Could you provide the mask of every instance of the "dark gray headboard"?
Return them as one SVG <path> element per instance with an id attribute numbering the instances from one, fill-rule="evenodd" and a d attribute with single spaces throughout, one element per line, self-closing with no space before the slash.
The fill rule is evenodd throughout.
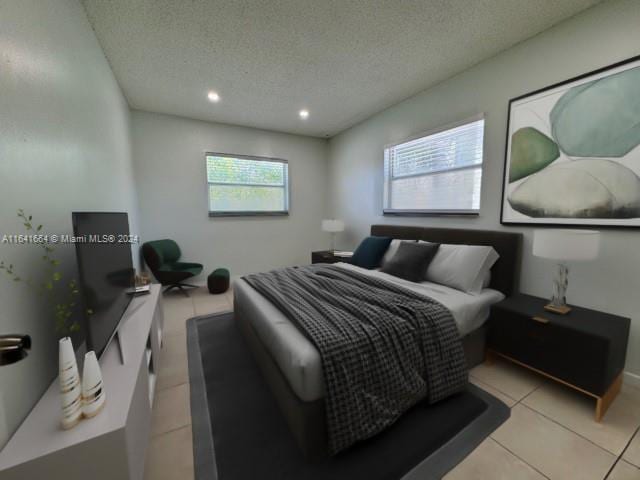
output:
<path id="1" fill-rule="evenodd" d="M 466 244 L 492 246 L 500 256 L 499 260 L 493 266 L 490 287 L 500 291 L 508 296 L 518 292 L 518 283 L 520 271 L 521 256 L 522 234 L 507 232 L 483 230 L 423 227 L 416 226 L 372 225 L 371 230 L 371 235 L 392 237 L 397 239 L 430 241 L 438 243 Z"/>

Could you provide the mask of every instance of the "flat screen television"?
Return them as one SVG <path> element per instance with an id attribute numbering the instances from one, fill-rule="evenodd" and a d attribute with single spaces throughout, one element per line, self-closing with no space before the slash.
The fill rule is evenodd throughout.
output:
<path id="1" fill-rule="evenodd" d="M 134 285 L 134 275 L 127 213 L 97 212 L 73 212 L 72 216 L 77 260 L 79 271 L 79 284 L 85 309 L 92 311 L 86 317 L 86 336 L 87 350 L 94 350 L 98 358 L 102 355 L 117 331 L 123 314 L 131 300 L 130 290 Z"/>

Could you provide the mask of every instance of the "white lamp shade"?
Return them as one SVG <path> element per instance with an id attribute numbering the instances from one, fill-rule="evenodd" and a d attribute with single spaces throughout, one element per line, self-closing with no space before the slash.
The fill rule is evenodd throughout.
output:
<path id="1" fill-rule="evenodd" d="M 322 230 L 326 232 L 336 233 L 344 231 L 345 226 L 343 221 L 330 219 L 322 221 Z"/>
<path id="2" fill-rule="evenodd" d="M 600 240 L 600 235 L 598 231 L 584 230 L 544 229 L 546 230 L 535 230 L 533 242 L 533 254 L 538 257 L 562 261 L 585 261 L 592 260 L 598 257 Z"/>

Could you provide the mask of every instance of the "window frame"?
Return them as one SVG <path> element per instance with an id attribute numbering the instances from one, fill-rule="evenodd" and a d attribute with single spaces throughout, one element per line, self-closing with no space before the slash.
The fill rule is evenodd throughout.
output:
<path id="1" fill-rule="evenodd" d="M 477 164 L 435 171 L 426 173 L 406 175 L 401 178 L 422 177 L 436 175 L 445 173 L 475 169 L 479 167 L 484 174 L 486 123 L 485 113 L 481 113 L 470 117 L 409 136 L 400 141 L 396 141 L 383 146 L 383 215 L 387 216 L 449 216 L 476 217 L 480 215 L 482 203 L 481 197 L 478 209 L 399 209 L 387 208 L 391 201 L 391 191 L 390 186 L 393 179 L 389 174 L 389 167 L 386 152 L 391 148 L 422 138 L 430 136 L 468 124 L 474 123 L 483 120 L 482 161 L 479 165 Z M 481 178 L 480 193 L 480 198 L 482 195 L 482 180 Z"/>
<path id="2" fill-rule="evenodd" d="M 252 216 L 267 217 L 275 217 L 288 216 L 291 208 L 290 199 L 290 189 L 291 181 L 290 166 L 288 160 L 280 158 L 251 155 L 244 155 L 207 151 L 204 156 L 205 178 L 208 216 L 213 218 L 216 217 L 248 217 Z M 207 158 L 212 156 L 223 157 L 235 159 L 242 159 L 256 161 L 264 161 L 281 163 L 286 165 L 284 189 L 284 202 L 285 200 L 284 210 L 262 211 L 247 210 L 239 211 L 210 211 L 210 187 L 213 185 L 231 185 L 273 188 L 273 185 L 256 185 L 240 183 L 235 184 L 231 183 L 215 182 L 209 182 L 208 171 Z"/>

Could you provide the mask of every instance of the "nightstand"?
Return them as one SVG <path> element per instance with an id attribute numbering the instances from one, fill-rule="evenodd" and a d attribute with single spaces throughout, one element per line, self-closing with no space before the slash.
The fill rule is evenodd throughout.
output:
<path id="1" fill-rule="evenodd" d="M 329 250 L 325 251 L 316 251 L 312 252 L 312 264 L 321 263 L 333 263 L 344 262 L 349 263 L 350 259 L 349 257 L 339 257 L 334 255 L 333 251 Z"/>
<path id="2" fill-rule="evenodd" d="M 622 374 L 625 362 L 630 323 L 631 319 L 574 306 L 568 315 L 557 315 L 544 310 L 548 300 L 528 295 L 520 294 L 508 298 L 492 307 L 488 325 L 487 348 L 487 363 L 497 355 L 534 371 L 592 397 L 597 400 L 595 418 L 599 423 L 622 386 Z"/>

